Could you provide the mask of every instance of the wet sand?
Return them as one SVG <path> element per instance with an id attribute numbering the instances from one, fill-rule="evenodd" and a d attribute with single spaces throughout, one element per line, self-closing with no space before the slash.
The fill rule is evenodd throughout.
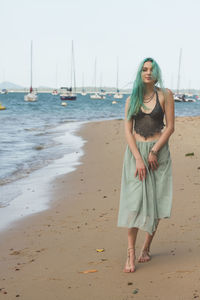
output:
<path id="1" fill-rule="evenodd" d="M 51 300 L 112 299 L 116 300 L 139 299 L 184 300 L 200 298 L 200 216 L 200 140 L 199 136 L 200 124 L 200 117 L 176 118 L 176 130 L 170 141 L 170 145 L 173 163 L 174 193 L 172 215 L 170 219 L 161 221 L 156 235 L 152 245 L 152 259 L 149 263 L 137 264 L 136 273 L 126 274 L 122 272 L 126 258 L 127 240 L 127 229 L 117 227 L 117 218 L 123 157 L 126 145 L 123 120 L 115 120 L 85 124 L 79 133 L 87 142 L 84 147 L 85 154 L 81 159 L 82 164 L 78 166 L 76 171 L 66 175 L 59 176 L 51 185 L 51 207 L 45 211 L 28 217 L 14 224 L 7 230 L 0 233 L 1 242 L 0 247 L 0 299 Z M 144 237 L 144 232 L 140 232 L 138 236 L 136 253 L 138 257 Z M 105 249 L 97 253 L 96 249 Z M 192 156 L 184 155 L 194 152 Z M 91 273 L 84 272 L 90 269 Z"/>

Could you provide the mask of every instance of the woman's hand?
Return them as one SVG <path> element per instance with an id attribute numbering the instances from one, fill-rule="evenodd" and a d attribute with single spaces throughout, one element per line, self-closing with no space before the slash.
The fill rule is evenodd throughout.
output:
<path id="1" fill-rule="evenodd" d="M 158 164 L 157 156 L 151 152 L 150 152 L 148 157 L 149 169 L 150 167 L 153 171 L 157 169 L 159 165 Z"/>
<path id="2" fill-rule="evenodd" d="M 146 178 L 146 168 L 142 158 L 138 158 L 137 160 L 136 158 L 136 167 L 135 178 L 138 174 L 139 180 L 142 180 Z"/>

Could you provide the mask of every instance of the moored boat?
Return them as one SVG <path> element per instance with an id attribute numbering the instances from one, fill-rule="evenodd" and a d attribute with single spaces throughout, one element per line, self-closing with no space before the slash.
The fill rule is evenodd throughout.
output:
<path id="1" fill-rule="evenodd" d="M 58 95 L 58 90 L 56 89 L 54 89 L 51 94 L 55 96 Z"/>
<path id="2" fill-rule="evenodd" d="M 118 99 L 122 99 L 123 98 L 123 94 L 120 93 L 118 89 L 117 92 L 114 94 L 113 98 Z"/>
<path id="3" fill-rule="evenodd" d="M 196 99 L 192 98 L 185 98 L 185 102 L 196 102 Z"/>
<path id="4" fill-rule="evenodd" d="M 123 96 L 120 92 L 118 87 L 119 77 L 119 60 L 117 56 L 117 71 L 116 86 L 116 92 L 113 97 L 116 99 L 122 99 L 123 97 Z"/>
<path id="5" fill-rule="evenodd" d="M 2 89 L 1 92 L 1 94 L 8 94 L 8 90 L 6 89 Z"/>
<path id="6" fill-rule="evenodd" d="M 91 95 L 90 93 L 90 99 L 104 99 L 106 98 L 104 94 L 100 92 L 97 92 L 96 81 L 96 71 L 97 59 L 95 58 L 94 74 L 94 91 Z"/>
<path id="7" fill-rule="evenodd" d="M 61 88 L 60 99 L 63 100 L 76 100 L 77 97 L 76 94 L 75 94 L 72 92 L 72 88 L 62 87 Z"/>
<path id="8" fill-rule="evenodd" d="M 5 110 L 6 108 L 7 107 L 3 106 L 0 102 L 0 110 Z"/>
<path id="9" fill-rule="evenodd" d="M 30 91 L 27 95 L 24 96 L 24 100 L 28 102 L 33 102 L 37 101 L 37 96 L 32 89 L 32 88 L 31 86 Z"/>
<path id="10" fill-rule="evenodd" d="M 98 94 L 100 93 L 95 92 L 95 93 L 90 95 L 90 99 L 105 99 L 105 96 Z"/>
<path id="11" fill-rule="evenodd" d="M 28 94 L 24 96 L 24 100 L 28 102 L 33 102 L 37 101 L 37 96 L 35 92 L 33 91 L 32 84 L 32 40 L 31 43 L 31 62 L 30 77 L 30 89 Z"/>
<path id="12" fill-rule="evenodd" d="M 64 100 L 76 100 L 77 97 L 76 92 L 76 87 L 75 72 L 75 68 L 74 55 L 73 40 L 72 42 L 71 59 L 71 85 L 68 89 L 68 87 L 61 87 L 60 99 L 63 101 Z M 73 78 L 74 87 L 74 91 L 73 93 L 72 84 L 72 79 Z"/>

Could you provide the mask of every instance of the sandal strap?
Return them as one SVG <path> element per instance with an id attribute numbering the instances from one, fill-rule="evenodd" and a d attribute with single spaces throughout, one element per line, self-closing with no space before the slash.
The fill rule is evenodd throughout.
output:
<path id="1" fill-rule="evenodd" d="M 127 253 L 128 265 L 130 269 L 130 250 L 131 250 L 135 251 L 135 247 L 131 247 L 127 248 Z"/>
<path id="2" fill-rule="evenodd" d="M 129 247 L 131 248 L 127 248 L 127 252 L 128 251 L 133 249 L 135 252 L 135 248 L 133 247 Z"/>
<path id="3" fill-rule="evenodd" d="M 131 248 L 127 248 L 127 256 L 129 259 L 130 255 L 130 250 L 134 250 L 135 252 L 135 248 L 133 247 L 129 247 Z"/>

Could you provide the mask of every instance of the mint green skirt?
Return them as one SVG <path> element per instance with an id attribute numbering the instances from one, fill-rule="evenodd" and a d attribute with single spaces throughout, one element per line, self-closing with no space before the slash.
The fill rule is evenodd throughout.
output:
<path id="1" fill-rule="evenodd" d="M 158 219 L 170 217 L 172 204 L 172 170 L 170 153 L 168 143 L 165 144 L 160 150 L 158 154 L 158 161 L 159 167 L 153 171 L 148 168 L 148 156 L 151 149 L 156 142 L 157 141 L 149 142 L 138 142 L 137 140 L 136 144 L 145 164 L 147 171 L 146 179 L 140 182 L 139 178 L 134 176 L 136 169 L 136 163 L 128 144 L 125 153 L 122 174 L 121 186 L 120 201 L 117 226 L 130 228 L 135 227 L 148 232 L 152 234 L 155 230 L 158 223 Z"/>

